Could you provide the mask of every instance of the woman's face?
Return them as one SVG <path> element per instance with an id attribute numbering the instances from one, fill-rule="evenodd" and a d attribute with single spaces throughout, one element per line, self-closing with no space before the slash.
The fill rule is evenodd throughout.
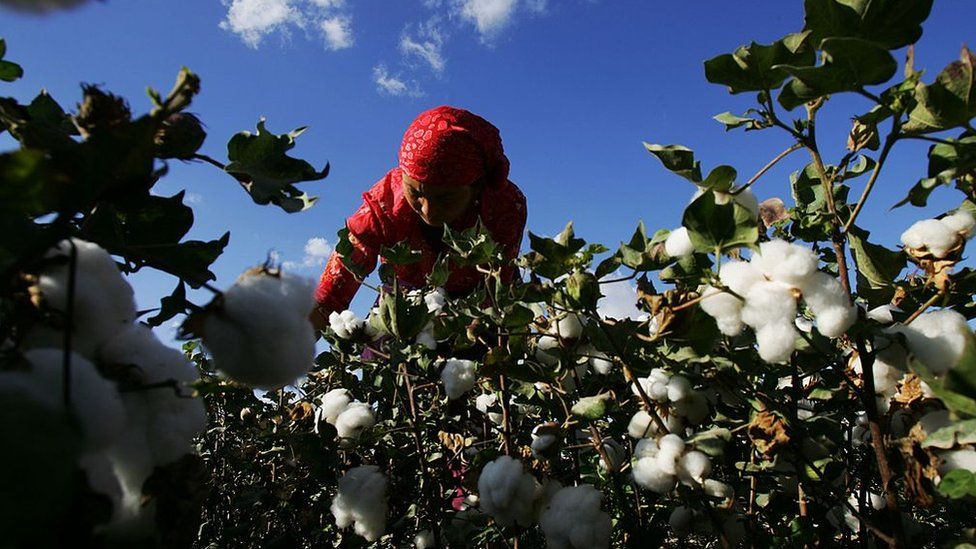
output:
<path id="1" fill-rule="evenodd" d="M 428 225 L 438 227 L 453 221 L 465 213 L 472 205 L 476 198 L 478 184 L 459 186 L 432 186 L 416 181 L 403 173 L 402 180 L 404 197 L 410 206 L 421 218 Z"/>

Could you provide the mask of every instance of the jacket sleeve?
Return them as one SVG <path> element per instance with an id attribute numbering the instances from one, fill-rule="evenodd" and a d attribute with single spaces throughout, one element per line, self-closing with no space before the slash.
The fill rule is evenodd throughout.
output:
<path id="1" fill-rule="evenodd" d="M 345 262 L 350 261 L 366 274 L 375 268 L 380 245 L 381 226 L 368 197 L 364 196 L 364 202 L 354 214 L 347 219 L 346 226 L 349 230 L 349 238 L 354 250 L 350 257 L 343 258 L 337 252 L 333 252 L 324 269 L 315 292 L 318 314 L 327 319 L 329 314 L 334 311 L 342 311 L 348 308 L 362 281 L 345 266 Z"/>

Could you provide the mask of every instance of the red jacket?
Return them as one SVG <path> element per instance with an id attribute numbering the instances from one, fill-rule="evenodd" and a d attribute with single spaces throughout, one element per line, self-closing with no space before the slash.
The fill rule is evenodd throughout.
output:
<path id="1" fill-rule="evenodd" d="M 426 285 L 426 280 L 444 246 L 441 241 L 442 229 L 427 226 L 411 208 L 403 196 L 401 180 L 401 169 L 397 167 L 391 170 L 368 191 L 363 194 L 363 204 L 346 222 L 356 250 L 351 260 L 368 272 L 375 268 L 378 255 L 382 246 L 390 247 L 405 239 L 410 243 L 411 248 L 422 253 L 421 259 L 415 263 L 397 266 L 395 271 L 398 280 L 410 287 L 420 287 Z M 503 247 L 507 261 L 502 277 L 509 282 L 518 274 L 513 260 L 518 256 L 527 214 L 525 197 L 515 184 L 505 179 L 485 186 L 476 206 L 448 225 L 457 231 L 473 226 L 479 217 L 493 239 Z M 320 310 L 326 314 L 347 309 L 360 284 L 354 275 L 342 266 L 342 259 L 334 252 L 324 270 L 315 294 Z M 452 270 L 445 288 L 450 295 L 462 295 L 470 292 L 484 280 L 484 276 L 471 267 Z"/>

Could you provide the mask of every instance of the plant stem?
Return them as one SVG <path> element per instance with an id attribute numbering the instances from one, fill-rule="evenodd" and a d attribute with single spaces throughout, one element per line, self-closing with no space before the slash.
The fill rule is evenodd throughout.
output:
<path id="1" fill-rule="evenodd" d="M 731 194 L 738 195 L 753 185 L 763 175 L 780 161 L 793 152 L 802 148 L 804 146 L 800 143 L 796 142 L 788 148 L 775 157 L 763 167 L 744 185 Z"/>
<path id="2" fill-rule="evenodd" d="M 867 199 L 870 194 L 890 151 L 898 138 L 897 130 L 898 126 L 897 119 L 895 119 L 891 133 L 887 136 L 873 171 L 850 217 L 846 223 L 843 229 L 845 235 L 853 226 L 856 219 L 862 210 Z"/>
<path id="3" fill-rule="evenodd" d="M 926 310 L 932 306 L 942 298 L 945 296 L 945 289 L 941 290 L 930 298 L 924 303 L 902 323 L 904 325 L 908 325 L 922 315 Z"/>

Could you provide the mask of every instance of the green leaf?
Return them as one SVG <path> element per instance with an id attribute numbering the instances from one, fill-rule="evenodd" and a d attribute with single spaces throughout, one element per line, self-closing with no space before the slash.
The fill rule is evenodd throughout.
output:
<path id="1" fill-rule="evenodd" d="M 869 41 L 856 38 L 826 38 L 821 45 L 824 55 L 824 63 L 819 66 L 808 66 L 787 64 L 777 65 L 777 69 L 783 70 L 794 77 L 779 95 L 778 100 L 783 107 L 789 110 L 823 96 L 841 92 L 855 91 L 865 86 L 884 83 L 893 77 L 897 71 L 897 62 L 886 49 Z"/>
<path id="2" fill-rule="evenodd" d="M 955 499 L 976 496 L 976 474 L 970 471 L 963 469 L 956 469 L 949 472 L 943 476 L 938 486 L 938 491 L 950 498 Z"/>
<path id="3" fill-rule="evenodd" d="M 736 171 L 733 167 L 726 165 L 720 165 L 713 169 L 705 179 L 698 185 L 704 189 L 708 189 L 714 191 L 725 192 L 730 190 L 737 175 Z"/>
<path id="4" fill-rule="evenodd" d="M 570 300 L 570 304 L 576 308 L 588 311 L 595 311 L 599 300 L 603 296 L 600 291 L 599 283 L 596 277 L 592 273 L 586 272 L 578 271 L 566 278 L 565 283 L 566 293 Z"/>
<path id="5" fill-rule="evenodd" d="M 418 262 L 422 256 L 422 252 L 412 249 L 408 240 L 402 240 L 393 246 L 389 247 L 382 246 L 380 254 L 388 263 L 395 265 L 406 265 Z"/>
<path id="6" fill-rule="evenodd" d="M 976 419 L 971 419 L 952 424 L 927 435 L 922 444 L 923 449 L 931 447 L 942 449 L 949 449 L 953 447 L 957 444 L 957 437 L 959 444 L 969 444 L 976 441 Z"/>
<path id="7" fill-rule="evenodd" d="M 829 37 L 857 37 L 875 42 L 887 49 L 896 49 L 916 42 L 922 34 L 921 24 L 928 17 L 934 0 L 805 0 L 805 30 L 809 31 L 812 42 L 817 45 Z"/>
<path id="8" fill-rule="evenodd" d="M 667 169 L 685 178 L 694 183 L 700 182 L 702 178 L 701 173 L 700 162 L 695 160 L 694 153 L 691 149 L 681 145 L 665 145 L 651 144 L 645 142 L 644 145 L 647 150 L 658 158 Z"/>
<path id="9" fill-rule="evenodd" d="M 886 248 L 868 241 L 870 233 L 854 225 L 848 233 L 848 238 L 857 269 L 857 278 L 858 294 L 864 297 L 869 297 L 869 301 L 872 306 L 877 306 L 889 302 L 895 291 L 894 282 L 906 265 L 907 259 L 903 253 Z"/>
<path id="10" fill-rule="evenodd" d="M 21 66 L 17 64 L 3 59 L 6 52 L 6 44 L 4 40 L 0 38 L 0 81 L 11 82 L 15 81 L 23 76 L 23 70 Z"/>
<path id="11" fill-rule="evenodd" d="M 181 279 L 172 293 L 172 294 L 161 299 L 159 311 L 156 315 L 146 319 L 147 324 L 153 327 L 159 326 L 176 316 L 186 312 L 189 304 L 186 298 L 185 284 Z"/>
<path id="12" fill-rule="evenodd" d="M 700 250 L 727 250 L 742 246 L 752 246 L 758 239 L 758 228 L 755 217 L 748 210 L 734 201 L 729 201 L 724 204 L 717 204 L 715 192 L 704 192 L 685 209 L 682 225 L 688 229 L 690 238 L 695 247 Z"/>
<path id="13" fill-rule="evenodd" d="M 916 106 L 909 112 L 909 119 L 903 126 L 903 132 L 921 134 L 940 131 L 968 123 L 976 114 L 976 56 L 964 46 L 960 55 L 960 60 L 950 64 L 938 74 L 935 81 L 930 86 L 920 82 L 915 89 Z"/>
<path id="14" fill-rule="evenodd" d="M 301 182 L 321 180 L 328 176 L 329 170 L 328 164 L 320 171 L 315 170 L 308 162 L 290 157 L 286 153 L 295 146 L 296 138 L 305 131 L 305 127 L 299 128 L 287 134 L 277 135 L 266 131 L 264 118 L 257 123 L 257 133 L 241 132 L 232 137 L 228 144 L 228 157 L 230 161 L 226 167 L 226 171 L 238 179 L 257 205 L 272 203 L 291 213 L 304 210 L 312 206 L 317 199 L 298 190 L 294 185 Z"/>
<path id="15" fill-rule="evenodd" d="M 735 115 L 727 111 L 714 116 L 713 119 L 721 123 L 725 126 L 726 131 L 730 131 L 733 129 L 740 127 L 745 126 L 746 131 L 761 129 L 765 126 L 763 122 L 757 119 Z"/>
<path id="16" fill-rule="evenodd" d="M 455 231 L 446 225 L 444 227 L 443 241 L 450 251 L 452 260 L 455 264 L 465 266 L 483 265 L 500 260 L 501 249 L 492 238 L 480 220 L 473 227 L 460 231 Z"/>
<path id="17" fill-rule="evenodd" d="M 574 415 L 591 420 L 596 420 L 601 418 L 606 412 L 606 402 L 608 394 L 594 396 L 582 398 L 572 406 L 571 411 Z"/>
<path id="18" fill-rule="evenodd" d="M 352 236 L 347 226 L 337 231 L 337 242 L 335 248 L 336 253 L 342 258 L 342 264 L 344 268 L 350 272 L 357 278 L 361 280 L 366 278 L 370 272 L 364 269 L 353 259 L 356 255 L 356 248 L 351 239 Z"/>
<path id="19" fill-rule="evenodd" d="M 424 303 L 416 304 L 407 298 L 395 287 L 393 293 L 384 293 L 380 300 L 379 307 L 379 315 L 387 332 L 392 334 L 402 341 L 406 341 L 415 337 L 428 323 L 430 315 Z"/>
<path id="20" fill-rule="evenodd" d="M 727 85 L 730 93 L 735 94 L 741 92 L 771 90 L 778 88 L 788 76 L 787 72 L 777 67 L 783 65 L 800 66 L 813 64 L 815 60 L 815 53 L 812 48 L 806 46 L 802 36 L 798 41 L 797 36 L 792 35 L 786 39 L 777 41 L 769 45 L 764 45 L 753 42 L 748 46 L 740 46 L 731 54 L 723 54 L 706 61 L 704 65 L 706 78 L 711 83 Z"/>
<path id="21" fill-rule="evenodd" d="M 976 174 L 976 136 L 968 135 L 957 140 L 949 139 L 947 143 L 940 143 L 930 146 L 928 153 L 928 176 L 919 180 L 909 191 L 908 195 L 892 207 L 896 208 L 909 203 L 919 207 L 925 206 L 930 195 L 937 187 L 950 185 L 955 180 L 960 187 L 960 179 Z"/>

